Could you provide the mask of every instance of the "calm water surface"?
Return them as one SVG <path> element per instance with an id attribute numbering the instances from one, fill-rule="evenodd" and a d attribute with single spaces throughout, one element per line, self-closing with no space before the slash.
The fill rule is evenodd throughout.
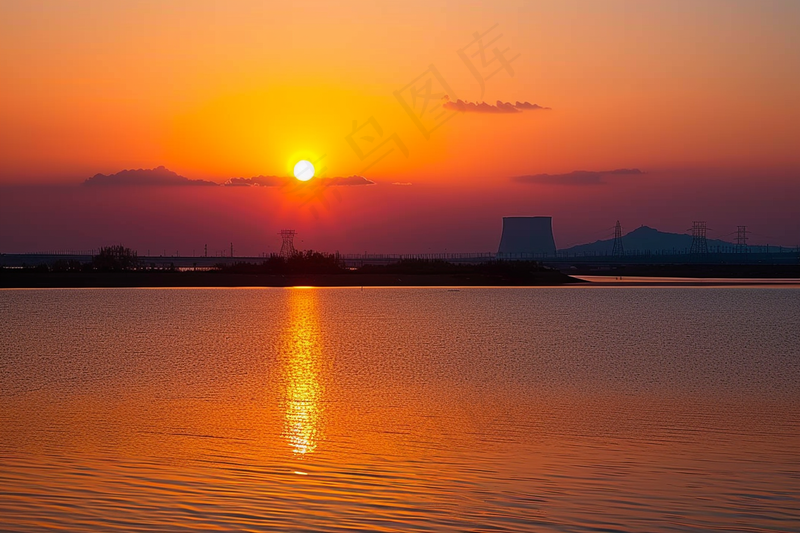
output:
<path id="1" fill-rule="evenodd" d="M 210 289 L 0 290 L 0 530 L 179 531 L 347 530 L 401 531 L 798 531 L 800 523 L 800 288 L 685 288 L 387 289 Z"/>

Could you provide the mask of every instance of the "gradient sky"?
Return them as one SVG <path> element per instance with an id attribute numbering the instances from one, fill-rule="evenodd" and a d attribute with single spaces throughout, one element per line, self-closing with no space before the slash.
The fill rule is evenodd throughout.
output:
<path id="1" fill-rule="evenodd" d="M 90 248 L 121 241 L 140 250 L 226 249 L 233 240 L 242 254 L 277 250 L 277 230 L 290 226 L 302 233 L 303 247 L 358 252 L 492 251 L 497 247 L 502 215 L 553 215 L 558 247 L 603 238 L 618 218 L 628 231 L 642 224 L 681 233 L 695 220 L 707 220 L 713 237 L 723 237 L 747 223 L 757 243 L 800 245 L 800 2 L 793 0 L 593 1 L 469 1 L 409 0 L 401 3 L 352 0 L 338 2 L 192 1 L 4 1 L 0 2 L 0 252 Z M 313 194 L 286 187 L 111 186 L 99 191 L 80 185 L 93 174 L 163 166 L 188 178 L 224 182 L 232 177 L 287 176 L 300 158 L 319 160 L 323 177 L 363 175 L 376 185 L 318 188 Z M 514 113 L 457 113 L 426 136 L 393 94 L 412 104 L 409 82 L 445 81 L 451 100 L 529 102 L 552 108 Z M 458 53 L 477 50 L 470 45 L 476 32 L 499 38 L 486 52 L 498 45 L 512 65 L 488 79 L 478 56 L 472 59 L 480 75 L 476 77 Z M 370 135 L 396 148 L 373 166 L 347 142 L 353 124 L 379 128 Z M 643 175 L 594 175 L 590 180 L 539 177 L 581 170 L 600 173 L 621 168 L 641 168 Z M 429 100 L 438 109 L 442 98 Z"/>

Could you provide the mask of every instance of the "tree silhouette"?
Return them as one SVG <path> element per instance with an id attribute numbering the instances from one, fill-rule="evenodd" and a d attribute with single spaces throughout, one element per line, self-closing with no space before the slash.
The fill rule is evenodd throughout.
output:
<path id="1" fill-rule="evenodd" d="M 133 270 L 139 267 L 140 261 L 136 252 L 129 248 L 119 245 L 100 248 L 99 253 L 92 258 L 92 267 L 96 270 L 110 272 Z"/>

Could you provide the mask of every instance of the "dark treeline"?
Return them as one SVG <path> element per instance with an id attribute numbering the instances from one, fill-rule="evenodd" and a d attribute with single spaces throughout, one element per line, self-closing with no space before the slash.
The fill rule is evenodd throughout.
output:
<path id="1" fill-rule="evenodd" d="M 373 274 L 405 274 L 426 275 L 430 274 L 457 275 L 473 274 L 487 276 L 502 276 L 523 277 L 533 274 L 552 271 L 536 261 L 505 261 L 499 260 L 480 263 L 453 263 L 442 260 L 409 259 L 394 263 L 383 265 L 365 265 L 359 269 L 359 272 Z"/>
<path id="2" fill-rule="evenodd" d="M 456 264 L 441 260 L 408 259 L 385 265 L 365 265 L 355 269 L 346 268 L 337 255 L 308 251 L 303 253 L 299 253 L 287 259 L 274 256 L 259 264 L 247 263 L 239 263 L 232 265 L 218 265 L 217 267 L 221 272 L 247 274 L 370 274 L 381 275 L 385 274 L 400 275 L 465 275 L 525 277 L 551 270 L 534 261 L 493 261 L 475 264 Z"/>
<path id="3" fill-rule="evenodd" d="M 493 261 L 474 264 L 452 263 L 442 260 L 409 259 L 386 265 L 364 265 L 357 268 L 348 267 L 337 254 L 329 254 L 311 250 L 297 253 L 288 258 L 272 256 L 259 263 L 218 264 L 211 268 L 184 268 L 179 271 L 173 266 L 162 268 L 144 264 L 134 251 L 121 245 L 103 247 L 89 262 L 66 260 L 44 265 L 3 270 L 2 283 L 9 286 L 21 286 L 26 283 L 78 285 L 96 283 L 107 286 L 116 284 L 177 286 L 182 284 L 207 286 L 233 284 L 263 284 L 267 286 L 282 286 L 286 284 L 339 285 L 455 285 L 514 285 L 570 283 L 576 281 L 557 271 L 543 267 L 541 263 L 533 261 Z M 32 273 L 38 281 L 24 282 L 20 276 Z M 51 282 L 40 281 L 46 278 L 53 278 Z M 123 277 L 115 273 L 129 273 Z"/>
<path id="4" fill-rule="evenodd" d="M 216 269 L 226 273 L 249 274 L 269 274 L 274 275 L 297 274 L 336 274 L 348 272 L 336 254 L 328 254 L 311 250 L 303 252 L 299 252 L 288 258 L 273 255 L 261 263 L 250 263 L 244 262 L 231 265 L 221 264 L 216 265 Z"/>
<path id="5" fill-rule="evenodd" d="M 96 270 L 107 272 L 114 271 L 125 271 L 139 269 L 141 265 L 137 252 L 121 245 L 105 247 L 100 249 L 98 254 L 93 257 L 92 262 L 92 267 Z"/>
<path id="6" fill-rule="evenodd" d="M 330 254 L 309 250 L 286 258 L 274 255 L 259 263 L 244 262 L 232 264 L 218 264 L 211 270 L 224 273 L 240 274 L 292 275 L 296 274 L 323 275 L 337 274 L 412 275 L 467 275 L 523 277 L 549 271 L 538 262 L 532 261 L 492 261 L 476 264 L 452 263 L 442 260 L 408 259 L 385 265 L 364 265 L 357 268 L 348 268 L 337 254 Z M 121 245 L 102 247 L 90 262 L 81 262 L 74 260 L 62 260 L 49 264 L 22 268 L 30 272 L 118 272 L 152 270 L 152 266 L 145 265 L 135 251 Z"/>
<path id="7" fill-rule="evenodd" d="M 23 266 L 23 270 L 35 272 L 117 272 L 138 270 L 143 267 L 136 251 L 121 245 L 115 245 L 100 248 L 97 254 L 93 256 L 91 262 L 82 262 L 75 260 L 59 260 L 49 264 L 44 264 L 28 267 Z"/>

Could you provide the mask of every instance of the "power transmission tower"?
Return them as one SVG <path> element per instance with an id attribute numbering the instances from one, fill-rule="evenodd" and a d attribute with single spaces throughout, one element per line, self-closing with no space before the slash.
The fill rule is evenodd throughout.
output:
<path id="1" fill-rule="evenodd" d="M 614 241 L 613 245 L 612 256 L 624 256 L 624 248 L 622 238 L 622 230 L 621 225 L 619 221 L 617 221 L 615 226 Z"/>
<path id="2" fill-rule="evenodd" d="M 705 254 L 709 253 L 706 234 L 707 229 L 705 221 L 693 221 L 692 234 L 693 239 L 690 250 L 690 254 Z"/>
<path id="3" fill-rule="evenodd" d="M 279 234 L 281 235 L 282 239 L 282 244 L 279 256 L 285 259 L 289 259 L 297 253 L 294 247 L 293 242 L 296 232 L 295 230 L 281 230 Z"/>
<path id="4" fill-rule="evenodd" d="M 748 251 L 747 246 L 747 233 L 749 233 L 746 226 L 737 226 L 736 251 L 736 253 L 745 253 Z"/>

